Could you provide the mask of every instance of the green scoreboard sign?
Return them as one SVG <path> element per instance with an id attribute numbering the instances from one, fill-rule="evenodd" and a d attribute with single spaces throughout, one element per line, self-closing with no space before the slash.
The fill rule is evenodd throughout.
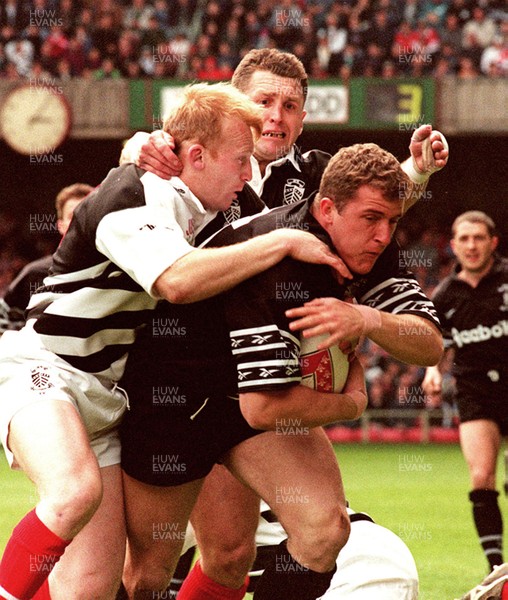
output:
<path id="1" fill-rule="evenodd" d="M 431 78 L 404 79 L 357 78 L 352 80 L 346 85 L 337 80 L 310 81 L 306 105 L 307 115 L 305 122 L 306 127 L 348 129 L 414 129 L 418 124 L 435 122 L 435 82 Z M 178 96 L 184 83 L 173 80 L 138 80 L 130 82 L 130 124 L 133 129 L 153 130 L 161 127 L 165 113 L 173 98 Z"/>

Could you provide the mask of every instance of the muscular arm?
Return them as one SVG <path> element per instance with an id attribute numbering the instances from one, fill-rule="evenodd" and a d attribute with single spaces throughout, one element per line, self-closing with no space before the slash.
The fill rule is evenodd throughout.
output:
<path id="1" fill-rule="evenodd" d="M 199 301 L 227 290 L 276 264 L 287 256 L 309 263 L 330 265 L 342 276 L 351 276 L 340 259 L 330 251 L 327 245 L 308 232 L 292 229 L 279 229 L 237 244 L 220 248 L 212 248 L 196 249 L 182 256 L 160 275 L 153 287 L 155 294 L 173 303 L 187 303 Z"/>
<path id="2" fill-rule="evenodd" d="M 367 311 L 362 313 L 357 306 L 334 298 L 320 298 L 307 303 L 303 306 L 289 310 L 286 314 L 289 318 L 297 319 L 290 324 L 291 331 L 303 330 L 304 337 L 311 337 L 315 335 L 330 334 L 323 347 L 328 347 L 344 340 L 355 341 L 364 334 L 396 358 L 404 362 L 426 366 L 436 364 L 441 357 L 443 349 L 442 337 L 437 327 L 425 318 L 411 314 L 393 314 L 366 307 Z"/>
<path id="3" fill-rule="evenodd" d="M 289 426 L 310 428 L 324 425 L 342 420 L 350 420 L 358 418 L 363 412 L 366 406 L 367 402 L 363 370 L 357 358 L 350 363 L 349 375 L 342 393 L 327 393 L 319 392 L 302 385 L 293 386 L 281 391 L 265 392 L 249 392 L 240 394 L 240 406 L 244 417 L 253 429 L 272 430 L 283 429 Z"/>

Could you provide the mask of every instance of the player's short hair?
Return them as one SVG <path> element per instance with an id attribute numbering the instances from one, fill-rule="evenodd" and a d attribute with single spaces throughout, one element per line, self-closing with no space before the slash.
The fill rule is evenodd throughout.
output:
<path id="1" fill-rule="evenodd" d="M 339 212 L 349 201 L 353 200 L 360 186 L 368 185 L 379 189 L 388 201 L 399 201 L 404 199 L 407 190 L 410 185 L 410 180 L 403 170 L 398 160 L 389 152 L 372 143 L 358 144 L 340 149 L 331 159 L 323 173 L 317 199 L 327 197 L 331 199 Z"/>
<path id="2" fill-rule="evenodd" d="M 459 225 L 464 222 L 475 223 L 481 223 L 485 225 L 491 238 L 497 235 L 497 231 L 495 223 L 491 217 L 482 211 L 474 210 L 470 210 L 472 211 L 467 211 L 459 215 L 454 221 L 452 225 L 451 231 L 453 236 L 455 236 Z"/>
<path id="3" fill-rule="evenodd" d="M 222 136 L 223 122 L 225 118 L 238 118 L 249 126 L 256 140 L 262 132 L 262 109 L 245 95 L 229 83 L 221 82 L 214 84 L 201 83 L 189 85 L 185 87 L 181 96 L 166 118 L 163 127 L 164 131 L 170 132 L 174 139 L 177 153 L 183 141 L 190 141 L 201 144 L 212 150 L 222 142 Z"/>
<path id="4" fill-rule="evenodd" d="M 272 48 L 250 50 L 243 58 L 236 68 L 231 81 L 233 85 L 243 92 L 247 90 L 253 73 L 259 71 L 268 71 L 278 76 L 283 77 L 290 78 L 298 81 L 302 89 L 304 104 L 307 96 L 308 86 L 308 77 L 305 68 L 302 63 L 295 55 Z"/>
<path id="5" fill-rule="evenodd" d="M 82 199 L 88 195 L 94 188 L 88 184 L 80 183 L 76 183 L 63 188 L 57 195 L 55 201 L 55 207 L 58 219 L 63 219 L 63 210 L 64 206 L 69 200 Z"/>

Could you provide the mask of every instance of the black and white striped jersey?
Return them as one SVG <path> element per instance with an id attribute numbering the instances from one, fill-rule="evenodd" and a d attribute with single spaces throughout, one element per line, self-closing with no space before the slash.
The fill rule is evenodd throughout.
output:
<path id="1" fill-rule="evenodd" d="M 225 314 L 230 334 L 232 351 L 237 367 L 239 392 L 263 391 L 279 389 L 300 383 L 301 377 L 299 360 L 300 346 L 299 335 L 291 331 L 285 311 L 318 297 L 355 298 L 357 302 L 394 314 L 411 314 L 423 317 L 439 327 L 439 322 L 432 302 L 425 296 L 413 274 L 409 273 L 399 258 L 399 246 L 393 241 L 382 254 L 369 274 L 355 278 L 344 285 L 339 285 L 328 267 L 305 263 L 287 258 L 268 270 L 244 282 L 225 295 Z M 222 230 L 208 243 L 213 246 L 238 242 L 280 227 L 292 227 L 308 230 L 333 248 L 330 238 L 308 210 L 313 197 L 291 205 L 277 208 L 259 216 L 237 222 Z"/>
<path id="2" fill-rule="evenodd" d="M 179 258 L 192 250 L 195 237 L 217 213 L 207 211 L 180 178 L 173 178 L 169 183 L 130 164 L 112 170 L 100 186 L 77 207 L 70 227 L 54 256 L 52 268 L 42 287 L 32 296 L 29 306 L 29 317 L 44 346 L 77 368 L 113 380 L 118 380 L 122 374 L 127 352 L 135 337 L 137 328 L 146 322 L 157 301 L 152 288 L 158 277 Z"/>

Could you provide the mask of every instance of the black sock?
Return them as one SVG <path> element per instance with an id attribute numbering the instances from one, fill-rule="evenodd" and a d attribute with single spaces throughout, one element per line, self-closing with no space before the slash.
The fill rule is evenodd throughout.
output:
<path id="1" fill-rule="evenodd" d="M 480 541 L 482 547 L 491 569 L 496 565 L 503 563 L 502 546 L 503 522 L 497 499 L 499 494 L 496 490 L 484 489 L 477 489 L 470 492 L 469 498 L 473 505 L 473 517 Z"/>
<path id="2" fill-rule="evenodd" d="M 329 587 L 335 568 L 331 572 L 319 573 L 308 569 L 297 562 L 288 551 L 285 539 L 276 549 L 271 561 L 258 582 L 254 595 L 254 600 L 314 600 L 324 594 Z"/>

